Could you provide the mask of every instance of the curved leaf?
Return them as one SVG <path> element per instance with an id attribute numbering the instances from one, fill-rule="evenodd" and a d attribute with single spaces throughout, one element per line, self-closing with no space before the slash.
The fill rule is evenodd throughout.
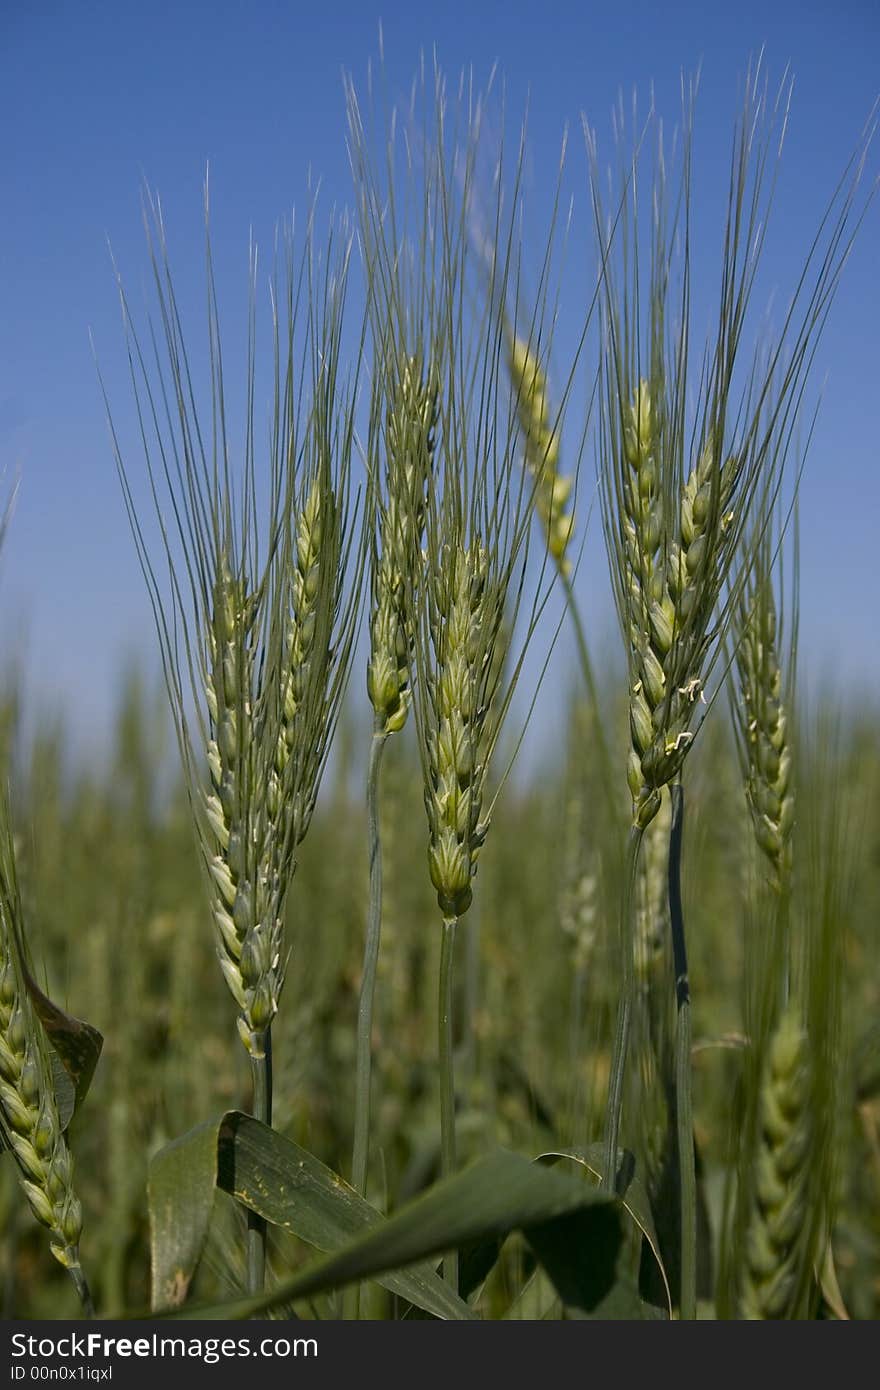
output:
<path id="1" fill-rule="evenodd" d="M 617 1175 L 617 1191 L 620 1202 L 640 1230 L 657 1264 L 665 1293 L 670 1319 L 673 1311 L 671 1292 L 660 1251 L 660 1247 L 646 1190 L 635 1176 L 634 1164 L 628 1172 L 626 1163 L 621 1163 Z M 598 1182 L 602 1181 L 604 1173 L 604 1153 L 602 1144 L 595 1144 L 583 1149 L 563 1149 L 542 1154 L 537 1161 L 551 1164 L 563 1159 L 578 1163 Z"/>
<path id="2" fill-rule="evenodd" d="M 339 1176 L 304 1149 L 252 1117 L 230 1111 L 218 1120 L 202 1125 L 166 1147 L 152 1160 L 149 1179 L 152 1269 L 152 1305 L 154 1309 L 181 1307 L 204 1249 L 216 1188 L 224 1190 L 261 1217 L 323 1251 L 333 1251 L 352 1239 L 383 1224 L 384 1218 Z M 442 1319 L 470 1319 L 474 1314 L 429 1264 L 403 1273 L 392 1272 L 379 1279 L 387 1289 Z"/>
<path id="3" fill-rule="evenodd" d="M 322 1251 L 335 1251 L 349 1239 L 382 1225 L 385 1218 L 340 1177 L 309 1152 L 246 1114 L 231 1112 L 224 1117 L 220 1131 L 218 1185 L 256 1213 Z M 442 1319 L 470 1319 L 474 1314 L 428 1264 L 401 1274 L 391 1272 L 379 1280 L 387 1289 Z"/>
<path id="4" fill-rule="evenodd" d="M 216 1192 L 218 1165 L 218 1138 L 225 1116 L 219 1121 L 206 1122 L 170 1143 L 157 1153 L 150 1162 L 148 1182 L 151 1264 L 151 1305 L 154 1310 L 178 1307 L 184 1302 L 204 1249 Z"/>
<path id="5" fill-rule="evenodd" d="M 504 1320 L 557 1320 L 563 1316 L 563 1306 L 558 1292 L 544 1269 L 539 1265 L 528 1277 L 513 1300 L 502 1315 Z"/>
<path id="6" fill-rule="evenodd" d="M 522 1230 L 532 1247 L 550 1257 L 562 1277 L 555 1248 L 564 1229 L 563 1219 L 577 1213 L 579 1225 L 579 1260 L 590 1262 L 589 1287 L 598 1298 L 610 1295 L 617 1278 L 616 1267 L 623 1236 L 618 1200 L 594 1187 L 505 1150 L 499 1150 L 459 1173 L 442 1181 L 330 1257 L 320 1260 L 265 1295 L 199 1308 L 186 1309 L 175 1315 L 184 1318 L 249 1318 L 286 1302 L 306 1298 L 371 1277 L 385 1281 L 386 1273 L 467 1245 L 505 1237 L 514 1230 Z M 582 1279 L 577 1298 L 584 1296 Z"/>
<path id="7" fill-rule="evenodd" d="M 23 958 L 21 962 L 24 981 L 34 1009 L 47 1036 L 53 1052 L 52 1059 L 56 1082 L 56 1097 L 62 1124 L 65 1128 L 88 1092 L 103 1046 L 103 1035 L 91 1025 L 67 1013 L 54 1003 L 38 986 Z M 72 1087 L 66 1086 L 55 1064 L 56 1056 Z"/>
<path id="8" fill-rule="evenodd" d="M 75 1085 L 61 1058 L 55 1048 L 49 1046 L 49 1057 L 52 1074 L 52 1084 L 62 1130 L 66 1130 L 77 1107 L 77 1097 Z"/>
<path id="9" fill-rule="evenodd" d="M 851 1316 L 846 1306 L 839 1283 L 832 1246 L 829 1240 L 823 1257 L 816 1267 L 816 1280 L 828 1309 L 837 1320 L 851 1320 Z"/>

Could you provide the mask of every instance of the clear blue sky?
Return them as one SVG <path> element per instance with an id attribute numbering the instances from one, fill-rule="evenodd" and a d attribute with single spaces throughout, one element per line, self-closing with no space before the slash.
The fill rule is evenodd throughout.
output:
<path id="1" fill-rule="evenodd" d="M 629 0 L 626 5 L 472 0 L 430 7 L 393 0 L 340 0 L 324 6 L 280 0 L 47 3 L 42 0 L 0 0 L 0 468 L 22 477 L 18 507 L 0 564 L 0 630 L 3 651 L 23 646 L 30 691 L 74 712 L 78 737 L 97 738 L 114 702 L 122 658 L 144 651 L 155 665 L 156 641 L 116 479 L 88 337 L 91 328 L 122 428 L 131 417 L 108 238 L 136 300 L 147 268 L 140 204 L 142 178 L 160 191 L 171 231 L 172 258 L 179 278 L 202 290 L 201 191 L 207 161 L 211 166 L 213 231 L 221 296 L 241 297 L 250 227 L 268 251 L 276 221 L 305 198 L 309 169 L 323 177 L 324 205 L 349 201 L 341 70 L 362 84 L 383 20 L 388 87 L 405 96 L 422 50 L 435 48 L 447 73 L 472 63 L 479 81 L 498 60 L 512 112 L 531 94 L 530 180 L 538 196 L 552 173 L 564 123 L 572 125 L 571 169 L 586 265 L 589 230 L 580 112 L 585 111 L 610 155 L 609 112 L 620 91 L 655 89 L 658 108 L 676 120 L 680 71 L 703 67 L 697 122 L 697 199 L 719 195 L 747 57 L 764 44 L 771 75 L 792 64 L 795 95 L 762 289 L 788 295 L 792 271 L 880 88 L 880 9 L 874 0 L 743 0 L 735 5 Z M 812 672 L 832 671 L 840 683 L 867 685 L 880 675 L 877 635 L 880 401 L 880 206 L 875 205 L 849 264 L 819 355 L 815 381 L 828 380 L 803 492 L 802 656 Z M 593 520 L 580 580 L 591 630 L 607 639 L 613 633 L 600 528 Z M 564 669 L 569 649 L 563 644 L 553 658 Z M 715 262 L 697 253 L 698 272 Z"/>

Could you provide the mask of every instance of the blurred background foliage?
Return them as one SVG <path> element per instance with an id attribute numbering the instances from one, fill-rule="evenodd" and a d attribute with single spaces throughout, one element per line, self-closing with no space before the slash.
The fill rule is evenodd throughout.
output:
<path id="1" fill-rule="evenodd" d="M 249 1104 L 249 1079 L 214 950 L 182 782 L 177 781 L 163 689 L 151 689 L 133 668 L 121 684 L 110 754 L 99 771 L 70 758 L 63 718 L 22 736 L 22 700 L 13 680 L 3 698 L 0 743 L 13 786 L 19 868 L 31 947 L 55 1000 L 102 1030 L 106 1043 L 87 1104 L 74 1121 L 72 1140 L 85 1216 L 83 1252 L 101 1311 L 144 1308 L 150 1296 L 146 1180 L 148 1160 L 167 1140 L 226 1109 Z M 586 710 L 572 697 L 567 727 L 545 741 L 543 756 L 510 778 L 498 800 L 458 958 L 457 1003 L 459 1131 L 463 1161 L 500 1142 L 528 1154 L 595 1140 L 600 1135 L 617 987 L 610 962 L 618 874 Z M 277 1127 L 346 1176 L 350 1160 L 356 1012 L 368 892 L 362 758 L 369 738 L 364 705 L 352 692 L 290 895 L 288 930 L 292 957 L 275 1039 Z M 832 1247 L 844 1306 L 855 1319 L 880 1315 L 880 741 L 877 715 L 851 710 L 822 748 L 824 721 L 813 719 L 801 758 L 800 813 L 808 822 L 832 794 L 840 799 L 843 853 L 828 867 L 843 906 L 836 949 L 843 963 L 843 1037 L 837 1064 L 839 1209 Z M 726 1175 L 736 1157 L 736 1092 L 744 1057 L 744 987 L 754 946 L 755 861 L 739 769 L 724 709 L 719 705 L 689 761 L 684 872 L 695 1016 L 695 1123 L 705 1214 L 717 1241 Z M 377 1014 L 371 1201 L 390 1210 L 438 1174 L 436 1010 L 439 928 L 427 868 L 420 770 L 414 744 L 406 735 L 389 747 L 382 793 L 385 899 Z M 28 1212 L 9 1161 L 0 1162 L 0 1312 L 5 1317 L 75 1316 L 73 1291 Z M 219 1196 L 217 1218 L 196 1294 L 224 1292 L 235 1278 L 238 1210 Z M 624 1138 L 637 1151 L 644 1142 L 644 1110 L 631 1093 Z M 292 1239 L 276 1235 L 275 1260 L 285 1268 L 308 1256 Z M 608 696 L 607 727 L 624 748 L 625 711 Z"/>

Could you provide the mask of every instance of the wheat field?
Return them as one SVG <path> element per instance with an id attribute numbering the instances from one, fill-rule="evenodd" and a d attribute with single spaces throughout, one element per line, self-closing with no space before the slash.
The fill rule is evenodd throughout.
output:
<path id="1" fill-rule="evenodd" d="M 208 219 L 207 322 L 191 327 L 181 306 L 161 201 L 144 193 L 153 317 L 144 319 L 120 276 L 121 340 L 139 427 L 126 431 L 111 390 L 103 392 L 121 500 L 154 615 L 141 662 L 125 670 L 103 761 L 73 756 L 65 723 L 31 729 L 13 676 L 0 704 L 6 794 L 0 814 L 0 1142 L 0 1305 L 4 1319 L 206 1311 L 214 1317 L 398 1318 L 862 1319 L 880 1314 L 880 712 L 799 675 L 799 487 L 809 456 L 823 328 L 871 202 L 871 127 L 814 213 L 775 329 L 756 291 L 790 86 L 773 87 L 756 64 L 720 155 L 730 173 L 708 332 L 691 314 L 694 92 L 685 85 L 677 142 L 654 113 L 607 152 L 585 125 L 590 223 L 574 227 L 561 188 L 550 205 L 525 210 L 525 143 L 486 162 L 488 94 L 450 90 L 439 68 L 415 83 L 411 106 L 385 118 L 352 82 L 345 87 L 352 209 L 281 230 L 269 274 L 254 253 L 246 343 L 224 341 Z M 605 551 L 619 643 L 609 655 L 586 622 L 578 576 L 585 549 Z M 573 338 L 557 332 L 574 238 L 590 238 L 597 269 Z M 554 685 L 562 719 L 546 719 L 543 700 Z"/>

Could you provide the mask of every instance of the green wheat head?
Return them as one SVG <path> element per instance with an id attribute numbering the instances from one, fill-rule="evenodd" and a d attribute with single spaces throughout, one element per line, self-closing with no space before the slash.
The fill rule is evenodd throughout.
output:
<path id="1" fill-rule="evenodd" d="M 53 1256 L 76 1277 L 80 1272 L 79 1246 L 82 1230 L 82 1208 L 73 1185 L 73 1161 L 60 1118 L 48 1041 L 29 996 L 22 968 L 24 928 L 8 805 L 4 799 L 0 813 L 0 1030 L 0 1148 L 8 1147 L 14 1156 L 22 1188 L 34 1217 L 48 1230 Z"/>
<path id="2" fill-rule="evenodd" d="M 800 1278 L 805 1242 L 808 1238 L 809 1169 L 812 1143 L 810 1050 L 799 1007 L 793 1003 L 783 1012 L 771 1038 L 761 1083 L 752 1206 L 747 1228 L 740 1316 L 749 1319 L 774 1319 L 789 1316 Z"/>
<path id="3" fill-rule="evenodd" d="M 427 377 L 417 356 L 404 356 L 389 369 L 376 375 L 380 391 L 378 410 L 385 406 L 384 450 L 385 462 L 385 486 L 377 498 L 377 518 L 373 539 L 371 573 L 370 653 L 366 683 L 378 726 L 386 732 L 396 732 L 404 727 L 411 701 L 413 634 L 407 609 L 407 588 L 420 564 L 427 489 L 430 484 L 438 410 L 437 392 L 429 371 Z M 383 433 L 375 426 L 371 437 L 378 441 Z"/>
<path id="4" fill-rule="evenodd" d="M 120 288 L 145 460 L 171 585 L 162 585 L 138 507 L 136 481 L 114 434 L 118 469 L 136 545 L 156 617 L 165 672 L 210 894 L 219 964 L 238 1010 L 237 1028 L 250 1055 L 261 1058 L 283 986 L 287 952 L 284 941 L 285 904 L 299 845 L 307 833 L 348 676 L 360 602 L 366 539 L 350 494 L 356 377 L 342 376 L 341 339 L 351 237 L 318 255 L 311 227 L 298 261 L 289 235 L 273 278 L 273 401 L 265 465 L 258 465 L 254 415 L 256 258 L 252 259 L 252 298 L 246 373 L 245 414 L 242 446 L 232 443 L 226 399 L 218 315 L 209 250 L 209 360 L 212 394 L 210 428 L 201 420 L 169 265 L 162 216 L 154 210 L 150 249 L 167 358 L 150 370 Z M 175 524 L 163 520 L 166 505 Z"/>
<path id="5" fill-rule="evenodd" d="M 439 73 L 433 83 L 418 85 L 409 110 L 396 112 L 381 164 L 374 154 L 372 132 L 352 88 L 348 89 L 350 145 L 358 200 L 360 236 L 369 284 L 376 398 L 370 454 L 378 498 L 368 688 L 378 720 L 393 729 L 412 707 L 424 777 L 430 878 L 443 916 L 454 918 L 466 911 L 490 815 L 486 784 L 490 762 L 547 586 L 543 564 L 524 595 L 531 495 L 536 480 L 517 469 L 519 391 L 509 376 L 508 346 L 497 306 L 515 298 L 519 269 L 515 206 L 521 172 L 522 149 L 507 190 L 503 176 L 493 183 L 490 219 L 497 232 L 491 257 L 485 257 L 472 234 L 480 182 L 479 157 L 485 112 L 482 98 L 464 108 L 448 98 Z M 525 631 L 512 640 L 520 608 Z M 548 349 L 553 340 L 549 325 L 543 324 Z M 533 332 L 543 330 L 539 308 Z"/>
<path id="6" fill-rule="evenodd" d="M 772 185 L 773 154 L 786 107 L 786 87 L 769 107 L 759 67 L 747 78 L 744 110 L 734 138 L 720 276 L 718 327 L 695 363 L 690 332 L 693 94 L 685 110 L 679 186 L 672 190 L 661 140 L 655 160 L 648 215 L 640 209 L 640 149 L 624 172 L 614 219 L 605 220 L 597 172 L 592 184 L 602 266 L 603 329 L 598 457 L 605 541 L 629 670 L 631 744 L 627 769 L 635 825 L 644 828 L 658 811 L 662 789 L 679 776 L 701 721 L 707 686 L 754 563 L 757 539 L 765 534 L 788 458 L 813 351 L 851 241 L 857 178 L 841 185 L 803 267 L 798 289 L 779 336 L 748 356 L 742 343 L 764 242 Z M 641 244 L 650 235 L 647 276 Z"/>
<path id="7" fill-rule="evenodd" d="M 783 652 L 783 630 L 774 589 L 770 530 L 754 544 L 755 564 L 739 599 L 734 634 L 737 695 L 733 698 L 734 723 L 746 791 L 756 842 L 768 865 L 775 890 L 780 894 L 788 888 L 792 870 L 792 834 L 795 822 L 795 796 L 793 772 L 792 726 L 796 660 L 797 624 L 793 622 L 787 652 Z M 799 602 L 794 594 L 793 610 L 796 616 Z"/>

